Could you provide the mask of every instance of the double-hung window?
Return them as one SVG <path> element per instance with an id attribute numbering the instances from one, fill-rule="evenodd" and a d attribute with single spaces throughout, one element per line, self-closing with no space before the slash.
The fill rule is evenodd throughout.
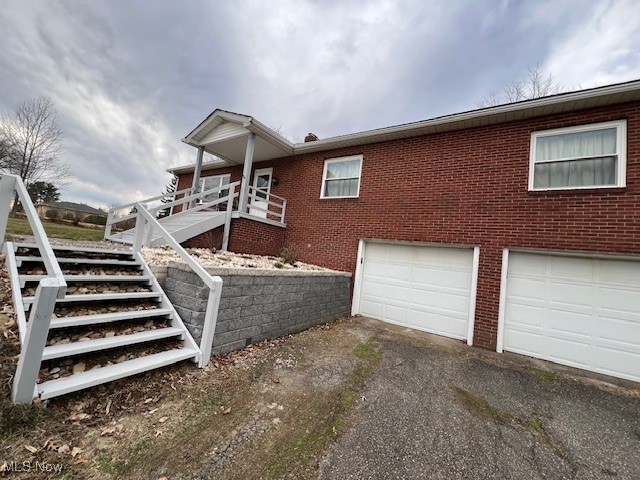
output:
<path id="1" fill-rule="evenodd" d="M 626 183 L 626 121 L 618 121 L 544 131 L 532 133 L 529 184 L 529 190 L 550 190 L 623 187 Z"/>
<path id="2" fill-rule="evenodd" d="M 225 175 L 210 176 L 204 177 L 200 179 L 200 192 L 230 184 L 230 174 L 223 174 Z M 199 201 L 199 203 L 206 203 L 214 201 L 228 194 L 228 189 L 220 190 L 209 195 L 202 197 Z"/>
<path id="3" fill-rule="evenodd" d="M 322 184 L 321 198 L 358 198 L 362 163 L 362 155 L 356 156 L 342 157 L 325 160 Z"/>

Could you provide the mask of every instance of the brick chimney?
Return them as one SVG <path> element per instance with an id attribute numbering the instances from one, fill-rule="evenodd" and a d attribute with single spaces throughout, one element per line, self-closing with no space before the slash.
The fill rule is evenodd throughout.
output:
<path id="1" fill-rule="evenodd" d="M 308 133 L 304 140 L 305 143 L 319 140 L 319 139 L 316 135 L 312 133 Z"/>

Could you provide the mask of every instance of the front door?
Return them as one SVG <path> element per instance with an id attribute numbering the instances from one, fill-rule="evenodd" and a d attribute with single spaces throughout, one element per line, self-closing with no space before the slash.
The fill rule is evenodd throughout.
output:
<path id="1" fill-rule="evenodd" d="M 254 177 L 252 194 L 249 212 L 251 215 L 258 216 L 263 218 L 267 218 L 268 203 L 273 172 L 273 168 L 263 168 L 254 170 Z"/>

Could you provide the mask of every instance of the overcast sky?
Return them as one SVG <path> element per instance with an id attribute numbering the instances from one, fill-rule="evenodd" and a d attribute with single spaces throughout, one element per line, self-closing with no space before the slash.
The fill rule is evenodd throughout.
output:
<path id="1" fill-rule="evenodd" d="M 181 139 L 216 107 L 251 115 L 295 140 L 312 131 L 321 138 L 418 120 L 475 108 L 482 96 L 526 75 L 528 67 L 538 65 L 565 86 L 588 88 L 640 78 L 640 1 L 507 1 L 450 0 L 442 1 L 225 1 L 182 0 L 108 1 L 0 0 L 0 111 L 12 111 L 20 100 L 47 95 L 56 103 L 60 123 L 66 133 L 64 155 L 73 168 L 74 179 L 62 194 L 63 199 L 100 206 L 132 201 L 159 194 L 171 178 L 165 168 L 195 161 L 196 150 L 181 143 Z"/>

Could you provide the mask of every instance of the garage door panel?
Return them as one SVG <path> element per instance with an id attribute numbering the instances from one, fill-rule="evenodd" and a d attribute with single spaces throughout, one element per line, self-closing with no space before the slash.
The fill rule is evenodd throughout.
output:
<path id="1" fill-rule="evenodd" d="M 580 313 L 568 310 L 559 310 L 549 309 L 543 323 L 545 328 L 554 333 L 559 335 L 568 334 L 577 337 L 583 337 L 590 338 L 595 326 L 595 319 L 589 314 Z"/>
<path id="2" fill-rule="evenodd" d="M 471 272 L 467 271 L 450 271 L 445 271 L 441 278 L 441 285 L 444 287 L 449 287 L 458 288 L 462 290 L 467 291 L 471 282 Z"/>
<path id="3" fill-rule="evenodd" d="M 548 256 L 545 259 L 549 269 L 549 277 L 555 279 L 561 279 L 570 280 L 577 283 L 579 282 L 590 283 L 593 281 L 594 273 L 594 265 L 582 258 L 572 257 Z"/>
<path id="4" fill-rule="evenodd" d="M 612 318 L 601 316 L 599 321 L 598 330 L 599 338 L 606 341 L 621 342 L 619 343 L 634 345 L 634 339 L 640 338 L 640 322 L 631 319 L 627 320 L 616 318 Z"/>
<path id="5" fill-rule="evenodd" d="M 422 266 L 413 268 L 413 276 L 412 278 L 415 284 L 430 285 L 434 285 L 434 282 L 438 279 L 441 274 L 441 269 L 435 268 L 430 268 Z"/>
<path id="6" fill-rule="evenodd" d="M 637 381 L 640 377 L 640 353 L 630 352 L 615 348 L 598 347 L 598 363 L 599 371 L 619 377 Z"/>
<path id="7" fill-rule="evenodd" d="M 373 301 L 365 297 L 362 297 L 361 302 L 361 314 L 369 316 L 373 318 L 381 318 L 382 316 L 383 308 L 382 310 L 383 305 L 377 301 Z"/>
<path id="8" fill-rule="evenodd" d="M 508 317 L 512 326 L 542 327 L 543 320 L 545 315 L 543 306 L 538 306 L 512 303 L 507 308 L 507 319 Z"/>
<path id="9" fill-rule="evenodd" d="M 509 330 L 509 332 L 505 332 L 505 340 L 510 346 L 509 350 L 514 352 L 528 355 L 536 357 L 541 357 L 543 353 L 544 338 L 540 333 L 514 328 Z"/>
<path id="10" fill-rule="evenodd" d="M 573 338 L 571 340 L 557 337 L 546 337 L 547 347 L 547 357 L 551 360 L 560 363 L 576 367 L 583 368 L 588 367 L 593 360 L 593 352 L 591 343 L 587 342 L 580 342 Z"/>
<path id="11" fill-rule="evenodd" d="M 591 285 L 590 285 L 552 281 L 548 290 L 548 297 L 551 302 L 555 302 L 564 305 L 589 308 L 593 300 L 593 293 Z"/>
<path id="12" fill-rule="evenodd" d="M 440 291 L 435 289 L 425 289 L 421 288 L 419 289 L 414 289 L 411 300 L 412 305 L 416 308 L 425 307 L 438 308 L 440 304 Z"/>
<path id="13" fill-rule="evenodd" d="M 607 284 L 619 286 L 622 285 L 627 285 L 636 289 L 636 290 L 640 289 L 640 276 L 638 273 L 638 268 L 635 262 L 615 261 L 601 262 L 598 281 L 603 284 Z"/>
<path id="14" fill-rule="evenodd" d="M 545 297 L 545 281 L 542 279 L 526 278 L 514 276 L 509 278 L 508 290 L 508 294 L 510 297 L 515 299 L 517 297 L 529 300 L 536 299 L 543 301 Z"/>
<path id="15" fill-rule="evenodd" d="M 360 312 L 371 317 L 405 325 L 439 334 L 461 339 L 466 338 L 471 295 L 471 276 L 473 260 L 473 250 L 468 248 L 462 249 L 426 246 L 366 243 L 361 292 Z"/>
<path id="16" fill-rule="evenodd" d="M 385 284 L 374 281 L 369 278 L 367 282 L 363 282 L 362 289 L 362 295 L 364 296 L 368 295 L 374 297 L 379 297 L 384 295 L 386 288 Z"/>
<path id="17" fill-rule="evenodd" d="M 410 265 L 397 265 L 389 264 L 387 267 L 387 276 L 391 279 L 395 279 L 405 281 L 411 281 L 412 270 Z"/>
<path id="18" fill-rule="evenodd" d="M 452 294 L 442 293 L 441 296 L 443 309 L 444 309 L 450 312 L 455 312 L 459 314 L 464 317 L 468 314 L 469 306 L 469 299 L 466 295 L 458 294 Z"/>
<path id="19" fill-rule="evenodd" d="M 638 311 L 638 305 L 640 305 L 640 288 L 634 291 L 628 288 L 613 288 L 608 286 L 606 287 L 602 286 L 599 291 L 599 302 L 602 308 L 613 311 L 632 314 L 635 316 L 640 315 Z"/>
<path id="20" fill-rule="evenodd" d="M 363 271 L 363 275 L 366 276 L 380 277 L 382 278 L 387 276 L 387 265 L 383 263 L 372 262 L 365 265 Z"/>
<path id="21" fill-rule="evenodd" d="M 392 321 L 400 323 L 405 323 L 407 319 L 407 309 L 404 307 L 400 307 L 387 304 L 384 307 L 384 317 Z"/>
<path id="22" fill-rule="evenodd" d="M 503 340 L 503 349 L 537 357 L 580 368 L 640 381 L 640 260 L 617 260 L 510 252 L 508 265 Z"/>

